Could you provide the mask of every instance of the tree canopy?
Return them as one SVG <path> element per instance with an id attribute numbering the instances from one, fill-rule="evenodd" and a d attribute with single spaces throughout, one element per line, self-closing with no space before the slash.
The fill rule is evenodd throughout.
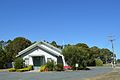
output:
<path id="1" fill-rule="evenodd" d="M 66 62 L 71 66 L 75 67 L 75 64 L 78 63 L 79 65 L 79 67 L 86 67 L 88 64 L 88 66 L 92 66 L 95 65 L 95 60 L 98 59 L 102 60 L 102 61 L 104 64 L 107 63 L 111 62 L 113 60 L 112 58 L 113 54 L 110 50 L 106 48 L 101 48 L 103 49 L 96 47 L 98 46 L 89 47 L 87 44 L 83 43 L 78 43 L 74 45 L 70 44 L 60 45 L 58 45 L 56 41 L 51 41 L 53 42 L 46 42 L 58 48 L 62 49 L 62 54 L 64 55 L 65 59 Z M 7 67 L 7 63 L 9 63 L 13 62 L 16 57 L 16 56 L 18 53 L 19 52 L 36 42 L 36 41 L 32 43 L 31 41 L 23 37 L 17 37 L 13 40 L 3 41 L 2 39 L 0 42 L 0 68 L 5 68 Z"/>
<path id="2" fill-rule="evenodd" d="M 12 62 L 13 61 L 15 57 L 18 53 L 19 52 L 24 49 L 31 45 L 32 44 L 31 41 L 25 38 L 21 37 L 18 37 L 16 38 L 8 44 L 5 48 L 6 52 L 7 52 L 6 56 L 8 56 L 8 62 Z"/>
<path id="3" fill-rule="evenodd" d="M 79 66 L 83 66 L 84 67 L 86 65 L 91 66 L 95 66 L 96 65 L 95 61 L 96 59 L 100 59 L 104 64 L 107 63 L 111 62 L 112 61 L 112 57 L 113 53 L 108 49 L 107 48 L 103 48 L 101 49 L 96 46 L 94 46 L 90 48 L 89 47 L 87 44 L 83 43 L 79 43 L 75 45 L 70 45 L 65 47 L 63 50 L 62 54 L 63 54 L 67 63 L 72 66 L 75 66 L 76 63 L 79 63 Z"/>

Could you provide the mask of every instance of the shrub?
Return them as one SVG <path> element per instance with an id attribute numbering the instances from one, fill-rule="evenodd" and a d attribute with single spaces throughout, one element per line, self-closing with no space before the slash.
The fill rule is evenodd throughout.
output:
<path id="1" fill-rule="evenodd" d="M 30 70 L 33 70 L 33 65 L 29 65 L 27 68 Z"/>
<path id="2" fill-rule="evenodd" d="M 46 66 L 48 69 L 48 71 L 53 71 L 55 66 L 55 64 L 53 60 L 48 62 L 47 62 Z"/>
<path id="3" fill-rule="evenodd" d="M 55 70 L 58 71 L 63 71 L 64 70 L 63 66 L 64 65 L 59 63 L 55 66 Z"/>
<path id="4" fill-rule="evenodd" d="M 17 69 L 16 72 L 23 72 L 23 70 L 21 69 Z"/>
<path id="5" fill-rule="evenodd" d="M 29 71 L 29 68 L 24 68 L 20 69 L 17 69 L 16 72 L 22 72 Z"/>
<path id="6" fill-rule="evenodd" d="M 14 65 L 15 69 L 19 69 L 23 68 L 23 59 L 19 58 L 17 58 L 16 60 L 15 58 Z"/>
<path id="7" fill-rule="evenodd" d="M 17 69 L 16 72 L 23 72 L 33 70 L 33 65 L 29 65 L 28 67 L 20 69 Z"/>
<path id="8" fill-rule="evenodd" d="M 40 72 L 45 72 L 47 68 L 47 65 L 42 65 L 40 68 Z"/>
<path id="9" fill-rule="evenodd" d="M 103 66 L 103 64 L 102 60 L 99 59 L 95 59 L 95 62 L 96 66 Z"/>
<path id="10" fill-rule="evenodd" d="M 15 68 L 11 68 L 7 70 L 10 72 L 15 72 L 17 70 Z"/>

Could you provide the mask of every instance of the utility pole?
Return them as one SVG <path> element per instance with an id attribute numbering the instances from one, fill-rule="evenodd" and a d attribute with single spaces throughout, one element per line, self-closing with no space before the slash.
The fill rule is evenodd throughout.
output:
<path id="1" fill-rule="evenodd" d="M 109 36 L 110 39 L 108 40 L 111 42 L 112 46 L 113 58 L 113 66 L 111 67 L 115 68 L 115 59 L 116 61 L 114 50 L 114 45 L 113 41 L 115 41 L 115 39 L 113 39 L 113 36 Z"/>
<path id="2" fill-rule="evenodd" d="M 64 39 L 62 45 L 63 45 L 62 48 L 63 50 L 65 48 Z"/>

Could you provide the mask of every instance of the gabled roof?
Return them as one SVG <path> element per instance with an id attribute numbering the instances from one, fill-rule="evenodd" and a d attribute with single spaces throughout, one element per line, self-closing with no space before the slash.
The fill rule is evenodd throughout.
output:
<path id="1" fill-rule="evenodd" d="M 46 46 L 59 53 L 63 52 L 61 51 L 62 50 L 55 47 L 48 43 L 40 41 L 41 42 L 37 42 L 23 50 L 19 52 L 17 56 L 16 57 L 20 56 L 26 52 L 38 46 L 39 47 L 52 53 L 57 56 L 60 56 L 54 52 L 51 51 L 41 46 L 41 44 L 45 45 Z"/>

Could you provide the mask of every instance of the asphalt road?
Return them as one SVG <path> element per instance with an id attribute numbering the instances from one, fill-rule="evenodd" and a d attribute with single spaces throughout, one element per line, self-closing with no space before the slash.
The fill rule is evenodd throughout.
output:
<path id="1" fill-rule="evenodd" d="M 112 69 L 111 68 L 103 67 L 98 67 L 96 68 L 92 68 L 91 70 L 85 71 L 79 71 L 65 72 L 22 72 L 24 73 L 20 72 L 22 73 L 16 72 L 0 72 L 0 80 L 85 80 L 82 78 L 89 78 L 97 76 L 101 74 L 102 74 L 112 71 Z"/>
<path id="2" fill-rule="evenodd" d="M 120 67 L 117 67 L 109 73 L 104 75 L 102 75 L 89 79 L 90 80 L 120 80 Z"/>

